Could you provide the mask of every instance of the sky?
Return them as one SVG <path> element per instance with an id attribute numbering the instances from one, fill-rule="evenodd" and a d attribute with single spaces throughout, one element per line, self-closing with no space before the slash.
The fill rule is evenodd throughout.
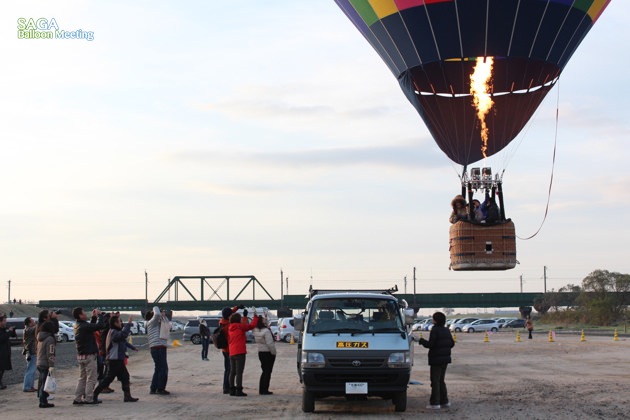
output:
<path id="1" fill-rule="evenodd" d="M 630 274 L 626 220 L 630 213 L 629 137 L 630 1 L 613 0 L 572 58 L 555 87 L 511 147 L 488 161 L 496 173 L 502 168 L 507 214 L 515 223 L 519 238 L 533 236 L 544 220 L 557 129 L 557 150 L 548 216 L 534 239 L 517 241 L 518 265 L 514 270 L 495 272 L 450 272 L 448 248 L 450 201 L 460 190 L 460 168 L 443 155 L 384 63 L 332 0 L 128 1 L 20 1 L 0 3 L 0 180 L 0 299 L 13 298 L 36 301 L 42 299 L 144 299 L 146 270 L 149 300 L 156 298 L 173 276 L 254 275 L 276 299 L 280 296 L 281 271 L 290 294 L 305 294 L 311 284 L 316 288 L 387 288 L 395 285 L 411 294 L 415 267 L 417 293 L 520 292 L 543 292 L 545 266 L 548 290 L 579 283 L 596 268 Z M 17 19 L 54 18 L 60 29 L 92 31 L 95 39 L 34 40 L 17 39 Z M 246 285 L 233 280 L 231 295 Z M 190 282 L 190 290 L 198 293 L 198 282 Z"/>

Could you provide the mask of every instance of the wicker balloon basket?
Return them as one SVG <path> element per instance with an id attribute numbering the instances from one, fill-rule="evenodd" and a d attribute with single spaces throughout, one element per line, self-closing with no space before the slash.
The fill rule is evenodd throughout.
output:
<path id="1" fill-rule="evenodd" d="M 450 226 L 450 249 L 451 269 L 457 271 L 488 270 L 507 270 L 515 267 L 517 263 L 516 256 L 516 239 L 514 223 L 510 220 L 494 225 L 476 224 L 460 221 Z"/>

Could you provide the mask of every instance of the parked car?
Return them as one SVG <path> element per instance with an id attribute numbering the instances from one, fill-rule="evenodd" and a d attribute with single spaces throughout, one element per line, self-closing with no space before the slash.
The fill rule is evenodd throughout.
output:
<path id="1" fill-rule="evenodd" d="M 423 331 L 425 326 L 428 322 L 430 324 L 432 323 L 432 319 L 430 318 L 426 318 L 412 325 L 412 331 Z"/>
<path id="2" fill-rule="evenodd" d="M 273 337 L 275 337 L 278 330 L 278 320 L 270 320 L 269 323 L 269 328 L 271 332 Z"/>
<path id="3" fill-rule="evenodd" d="M 196 319 L 192 319 L 188 320 L 184 327 L 184 331 L 182 339 L 185 341 L 190 341 L 194 344 L 201 344 L 201 337 L 199 333 L 199 327 L 201 319 L 205 319 L 208 327 L 211 333 L 218 327 L 221 317 L 215 316 L 213 317 L 200 317 Z"/>
<path id="4" fill-rule="evenodd" d="M 505 317 L 503 318 L 494 318 L 499 324 L 501 329 L 506 323 L 507 323 L 510 321 L 517 319 L 518 318 L 509 317 Z"/>
<path id="5" fill-rule="evenodd" d="M 468 324 L 467 324 L 462 327 L 462 332 L 473 333 L 477 331 L 489 331 L 496 332 L 499 330 L 500 324 L 496 320 L 490 319 L 480 319 Z"/>
<path id="6" fill-rule="evenodd" d="M 74 341 L 75 339 L 74 327 L 74 323 L 70 321 L 59 321 L 59 330 L 56 336 L 58 342 L 65 342 Z"/>
<path id="7" fill-rule="evenodd" d="M 480 318 L 471 317 L 467 318 L 463 318 L 455 322 L 450 325 L 449 330 L 452 332 L 461 332 L 463 327 L 464 326 L 473 322 L 479 319 Z"/>
<path id="8" fill-rule="evenodd" d="M 297 338 L 296 332 L 294 328 L 294 318 L 279 318 L 278 321 L 278 331 L 276 332 L 275 339 L 278 341 L 284 341 L 288 343 L 291 341 L 291 337 L 293 337 L 296 342 L 298 337 Z"/>
<path id="9" fill-rule="evenodd" d="M 146 334 L 146 331 L 144 325 L 139 322 L 135 321 L 131 322 L 130 334 L 133 335 L 139 335 Z"/>
<path id="10" fill-rule="evenodd" d="M 15 330 L 17 337 L 10 337 L 10 344 L 21 344 L 23 336 L 24 328 L 24 323 L 25 317 L 19 317 L 15 318 L 7 318 L 6 329 L 13 327 Z"/>
<path id="11" fill-rule="evenodd" d="M 457 318 L 455 319 L 447 319 L 446 325 L 444 325 L 448 328 L 449 328 L 451 324 L 458 322 L 461 318 Z"/>
<path id="12" fill-rule="evenodd" d="M 176 320 L 173 320 L 171 323 L 171 331 L 181 331 L 184 329 L 185 325 L 182 323 Z"/>
<path id="13" fill-rule="evenodd" d="M 502 328 L 525 328 L 525 320 L 523 319 L 517 319 L 510 321 L 502 326 L 504 327 Z"/>

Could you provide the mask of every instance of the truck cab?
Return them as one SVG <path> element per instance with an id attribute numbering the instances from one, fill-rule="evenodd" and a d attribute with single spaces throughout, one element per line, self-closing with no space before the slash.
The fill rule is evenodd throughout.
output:
<path id="1" fill-rule="evenodd" d="M 412 341 L 407 326 L 413 322 L 413 309 L 406 310 L 406 302 L 398 300 L 392 293 L 398 288 L 385 291 L 335 291 L 310 290 L 310 298 L 303 316 L 295 319 L 295 329 L 300 332 L 298 363 L 298 370 L 303 387 L 302 410 L 313 413 L 316 399 L 332 396 L 343 396 L 350 400 L 360 400 L 372 397 L 391 399 L 396 411 L 401 412 L 406 410 L 408 384 L 413 361 Z"/>

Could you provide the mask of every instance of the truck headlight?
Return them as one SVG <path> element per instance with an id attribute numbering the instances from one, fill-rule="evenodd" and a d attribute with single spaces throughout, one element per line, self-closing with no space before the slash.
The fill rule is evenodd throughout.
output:
<path id="1" fill-rule="evenodd" d="M 407 368 L 411 366 L 410 357 L 410 352 L 398 352 L 396 353 L 391 353 L 388 359 L 388 367 L 393 368 Z"/>
<path id="2" fill-rule="evenodd" d="M 321 368 L 325 367 L 325 356 L 321 353 L 302 351 L 301 366 L 304 368 Z"/>

